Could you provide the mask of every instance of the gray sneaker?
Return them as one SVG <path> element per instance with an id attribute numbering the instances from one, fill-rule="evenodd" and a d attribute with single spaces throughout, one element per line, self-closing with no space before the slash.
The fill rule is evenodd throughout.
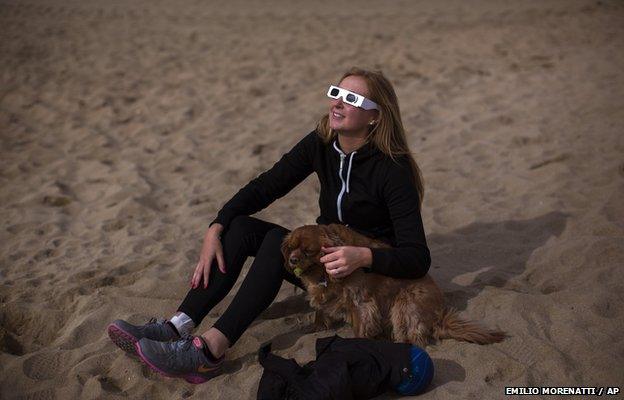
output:
<path id="1" fill-rule="evenodd" d="M 116 320 L 109 325 L 107 329 L 109 337 L 119 347 L 127 353 L 133 355 L 137 355 L 135 347 L 135 343 L 142 338 L 165 342 L 180 339 L 180 337 L 170 322 L 163 319 L 152 318 L 148 323 L 140 326 L 134 325 L 122 320 Z"/>
<path id="2" fill-rule="evenodd" d="M 162 342 L 151 340 L 146 338 L 139 340 L 136 344 L 136 350 L 140 358 L 152 369 L 166 376 L 172 377 L 183 378 L 189 383 L 198 384 L 203 383 L 219 374 L 219 371 L 225 357 L 215 358 L 206 354 L 211 352 L 207 349 L 207 343 L 199 336 L 195 337 L 188 335 L 181 340 L 170 342 Z"/>

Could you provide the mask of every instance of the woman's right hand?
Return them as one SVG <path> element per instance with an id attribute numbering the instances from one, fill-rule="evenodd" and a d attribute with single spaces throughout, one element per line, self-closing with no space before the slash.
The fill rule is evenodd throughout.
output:
<path id="1" fill-rule="evenodd" d="M 191 279 L 191 288 L 198 288 L 203 279 L 203 287 L 207 288 L 209 280 L 210 269 L 214 259 L 216 257 L 219 269 L 222 273 L 226 273 L 226 268 L 223 255 L 223 251 L 220 236 L 224 226 L 218 223 L 214 223 L 208 230 L 205 235 L 199 261 L 196 266 L 194 273 Z"/>

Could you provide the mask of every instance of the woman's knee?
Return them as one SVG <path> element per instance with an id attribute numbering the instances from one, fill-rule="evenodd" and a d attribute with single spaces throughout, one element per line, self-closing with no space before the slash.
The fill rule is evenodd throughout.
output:
<path id="1" fill-rule="evenodd" d="M 281 245 L 285 237 L 290 231 L 285 228 L 281 227 L 275 227 L 268 231 L 263 241 L 263 247 L 268 247 L 275 250 L 281 254 Z"/>
<path id="2" fill-rule="evenodd" d="M 228 235 L 233 236 L 237 238 L 241 238 L 250 232 L 254 230 L 252 225 L 253 218 L 245 215 L 241 215 L 233 218 L 230 223 L 227 229 L 224 233 L 224 236 Z"/>
<path id="3" fill-rule="evenodd" d="M 281 245 L 284 238 L 290 231 L 282 227 L 276 227 L 268 231 L 262 242 L 261 249 L 256 257 L 261 259 L 257 261 L 262 265 L 264 269 L 268 268 L 281 276 L 281 271 L 284 267 L 284 259 L 281 250 Z"/>

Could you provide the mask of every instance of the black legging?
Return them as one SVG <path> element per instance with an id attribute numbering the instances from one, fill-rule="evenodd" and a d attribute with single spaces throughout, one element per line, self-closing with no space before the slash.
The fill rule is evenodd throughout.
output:
<path id="1" fill-rule="evenodd" d="M 221 239 L 223 248 L 226 273 L 224 274 L 219 270 L 216 258 L 212 262 L 208 287 L 204 290 L 202 281 L 197 288 L 190 290 L 178 309 L 188 315 L 197 327 L 211 309 L 219 303 L 229 292 L 235 283 L 248 256 L 254 256 L 255 258 L 240 288 L 226 310 L 213 325 L 227 337 L 232 346 L 254 320 L 270 305 L 277 295 L 284 279 L 302 288 L 302 282 L 284 268 L 284 261 L 280 247 L 283 239 L 290 231 L 278 225 L 247 216 L 238 216 L 232 220 L 228 228 L 222 232 Z"/>

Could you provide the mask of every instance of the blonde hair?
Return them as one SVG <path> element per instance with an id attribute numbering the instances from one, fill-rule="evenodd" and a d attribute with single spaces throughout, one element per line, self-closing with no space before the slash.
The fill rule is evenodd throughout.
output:
<path id="1" fill-rule="evenodd" d="M 367 83 L 369 91 L 369 99 L 378 104 L 379 108 L 379 114 L 376 123 L 369 128 L 369 133 L 366 138 L 366 142 L 372 141 L 380 151 L 389 156 L 394 161 L 401 155 L 407 156 L 411 167 L 415 185 L 419 194 L 419 198 L 421 205 L 424 197 L 424 186 L 422 174 L 408 146 L 398 103 L 398 99 L 391 84 L 381 71 L 371 71 L 355 67 L 351 67 L 342 77 L 340 81 L 349 76 L 358 76 L 363 78 Z M 319 121 L 317 125 L 317 130 L 325 143 L 331 142 L 338 134 L 329 127 L 329 118 L 326 113 Z"/>

